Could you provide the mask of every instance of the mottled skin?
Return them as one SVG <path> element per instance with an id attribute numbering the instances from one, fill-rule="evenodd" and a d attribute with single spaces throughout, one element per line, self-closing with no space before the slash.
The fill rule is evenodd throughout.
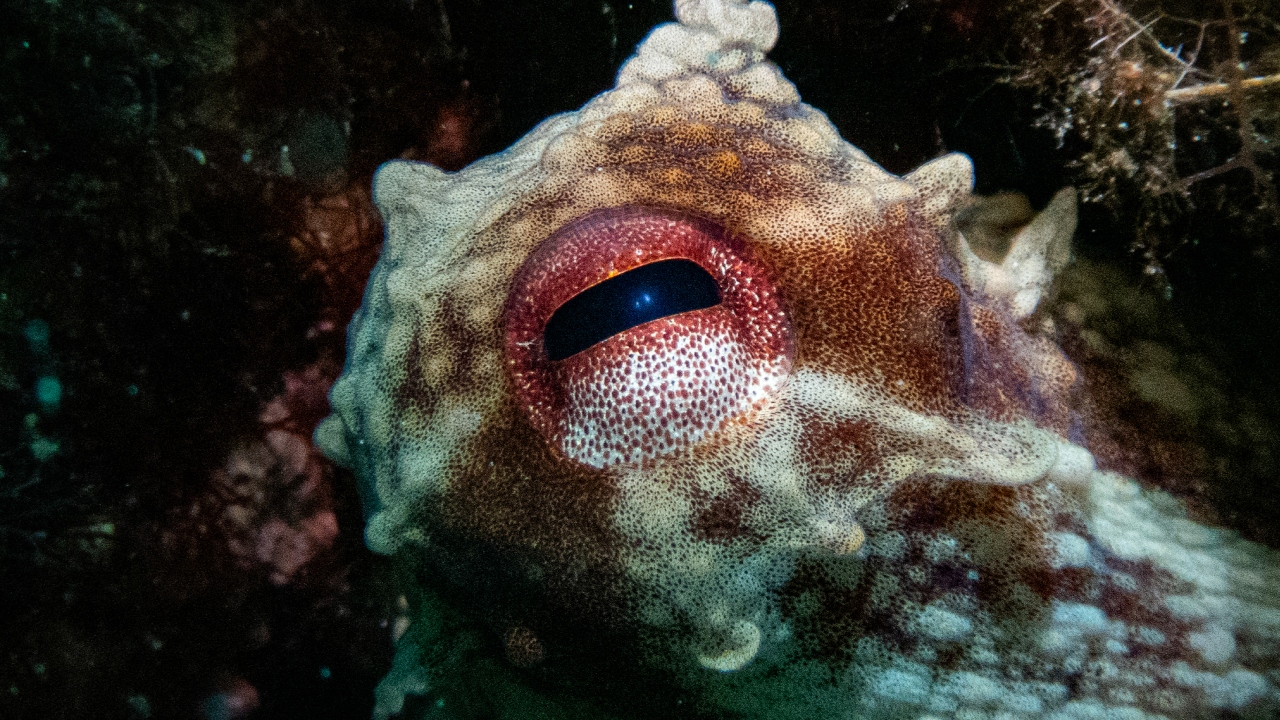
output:
<path id="1" fill-rule="evenodd" d="M 379 695 L 378 713 L 394 712 L 405 693 L 431 688 L 457 716 L 1044 717 L 1215 717 L 1235 711 L 1262 716 L 1277 708 L 1280 615 L 1274 598 L 1280 564 L 1271 552 L 1182 519 L 1166 496 L 1144 494 L 1129 480 L 1097 471 L 1074 426 L 1075 369 L 1051 341 L 1027 332 L 1041 293 L 1065 261 L 1075 202 L 1065 193 L 1018 237 L 1001 266 L 974 257 L 950 220 L 972 185 L 968 159 L 948 155 L 898 179 L 840 138 L 763 56 L 776 38 L 776 17 L 768 4 L 681 0 L 677 23 L 657 28 L 620 73 L 617 86 L 577 112 L 549 119 L 509 150 L 452 175 L 412 163 L 390 163 L 379 172 L 374 195 L 387 221 L 387 244 L 351 331 L 348 364 L 332 395 L 335 414 L 316 434 L 327 453 L 357 470 L 367 504 L 369 547 L 399 557 L 414 574 L 415 618 Z M 726 292 L 724 305 L 642 324 L 555 364 L 547 359 L 538 330 L 565 298 L 635 265 L 675 256 L 702 263 Z M 619 451 L 592 454 L 591 441 Z"/>

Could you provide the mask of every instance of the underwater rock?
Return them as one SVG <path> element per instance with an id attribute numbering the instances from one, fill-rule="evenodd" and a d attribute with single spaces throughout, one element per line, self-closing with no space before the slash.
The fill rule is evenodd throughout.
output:
<path id="1" fill-rule="evenodd" d="M 1186 519 L 1175 500 L 1096 466 L 1080 430 L 1076 368 L 1033 322 L 1041 296 L 1068 260 L 1076 198 L 1067 190 L 1015 235 L 999 263 L 976 255 L 952 220 L 973 186 L 966 157 L 946 155 L 901 178 L 888 173 L 843 139 L 764 56 L 778 37 L 776 17 L 767 2 L 679 0 L 676 22 L 657 27 L 620 71 L 616 85 L 577 111 L 549 118 L 508 150 L 453 173 L 412 162 L 388 162 L 375 178 L 374 197 L 387 222 L 386 244 L 349 333 L 348 360 L 315 439 L 330 457 L 355 469 L 366 508 L 368 547 L 398 557 L 416 586 L 394 673 L 379 688 L 380 715 L 401 711 L 406 692 L 438 694 L 429 711 L 457 717 L 1216 717 L 1238 711 L 1262 716 L 1280 709 L 1280 558 L 1272 551 Z"/>

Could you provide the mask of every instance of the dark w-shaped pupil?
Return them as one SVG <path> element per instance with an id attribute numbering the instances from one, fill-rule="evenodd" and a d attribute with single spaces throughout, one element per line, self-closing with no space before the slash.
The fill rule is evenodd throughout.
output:
<path id="1" fill-rule="evenodd" d="M 552 361 L 564 359 L 628 329 L 656 319 L 684 312 L 715 306 L 721 302 L 720 290 L 714 278 L 698 264 L 686 259 L 673 259 L 643 265 L 586 289 L 563 304 L 554 312 L 545 327 L 544 340 L 546 352 Z"/>

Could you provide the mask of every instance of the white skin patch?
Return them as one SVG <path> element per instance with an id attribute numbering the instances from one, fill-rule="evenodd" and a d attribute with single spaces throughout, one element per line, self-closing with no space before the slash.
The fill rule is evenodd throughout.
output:
<path id="1" fill-rule="evenodd" d="M 755 362 L 732 333 L 723 328 L 702 329 L 701 324 L 684 317 L 684 322 L 664 318 L 634 329 L 584 352 L 600 356 L 588 361 L 592 372 L 565 373 L 564 389 L 567 399 L 563 417 L 561 448 L 568 457 L 594 467 L 636 463 L 667 454 L 696 443 L 731 419 L 745 414 L 770 395 L 786 374 L 783 357 L 770 362 Z"/>

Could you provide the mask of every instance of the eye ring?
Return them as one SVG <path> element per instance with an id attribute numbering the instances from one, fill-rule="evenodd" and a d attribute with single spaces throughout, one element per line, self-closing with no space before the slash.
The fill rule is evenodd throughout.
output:
<path id="1" fill-rule="evenodd" d="M 791 326 L 773 276 L 747 240 L 702 217 L 661 208 L 632 206 L 599 210 L 566 223 L 542 242 L 515 273 L 503 315 L 506 370 L 519 409 L 552 447 L 571 460 L 598 468 L 637 463 L 668 455 L 708 440 L 729 422 L 761 409 L 782 387 L 790 373 L 793 351 Z M 673 268 L 701 278 L 704 290 L 659 312 L 631 317 L 617 323 L 587 323 L 589 331 L 566 343 L 551 318 L 576 298 L 598 287 L 611 294 L 610 282 L 622 277 L 624 283 Z"/>

